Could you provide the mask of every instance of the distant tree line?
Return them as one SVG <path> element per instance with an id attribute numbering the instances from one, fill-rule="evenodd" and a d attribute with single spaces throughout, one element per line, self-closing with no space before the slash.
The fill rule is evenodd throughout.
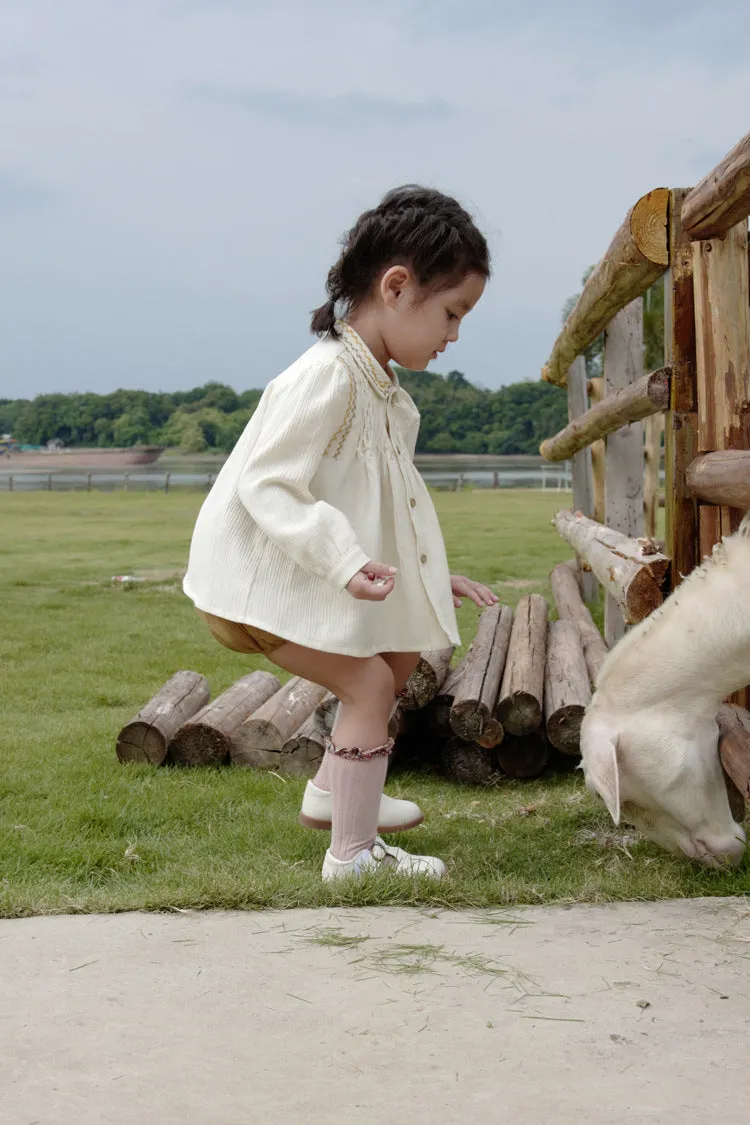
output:
<path id="1" fill-rule="evenodd" d="M 211 382 L 191 390 L 169 394 L 121 390 L 103 396 L 91 393 L 41 395 L 31 400 L 0 399 L 0 433 L 11 433 L 20 444 L 44 445 L 54 438 L 68 446 L 125 446 L 153 444 L 175 447 L 186 453 L 231 450 L 256 408 L 262 393 L 258 388 L 239 393 L 222 383 Z M 537 453 L 541 441 L 567 424 L 567 398 L 563 390 L 541 381 L 515 383 L 493 391 L 475 386 L 458 370 L 445 375 L 397 368 L 401 382 L 414 399 L 422 416 L 417 452 L 509 455 Z M 644 296 L 644 366 L 652 371 L 663 364 L 664 287 L 662 278 Z M 601 335 L 584 352 L 589 378 L 602 375 L 604 339 Z M 563 322 L 578 299 L 578 293 L 567 300 L 562 311 Z M 591 270 L 581 278 L 584 285 Z"/>
<path id="2" fill-rule="evenodd" d="M 31 400 L 0 400 L 0 433 L 10 433 L 21 444 L 43 445 L 55 438 L 68 446 L 118 447 L 152 443 L 177 448 L 186 453 L 231 450 L 254 412 L 262 392 L 256 389 L 239 393 L 224 384 L 212 382 L 191 390 L 172 394 L 122 390 L 104 395 L 90 393 L 41 395 Z M 444 376 L 428 371 L 416 372 L 399 369 L 399 379 L 414 399 L 422 415 L 418 451 L 427 453 L 506 454 L 537 454 L 540 441 L 566 423 L 566 395 L 557 388 L 540 382 L 517 383 L 492 392 L 473 385 L 457 370 Z"/>

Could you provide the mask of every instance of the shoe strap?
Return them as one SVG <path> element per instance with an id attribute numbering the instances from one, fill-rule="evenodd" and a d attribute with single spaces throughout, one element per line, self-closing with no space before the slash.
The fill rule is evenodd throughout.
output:
<path id="1" fill-rule="evenodd" d="M 398 857 L 383 841 L 378 838 L 375 842 L 372 848 L 371 853 L 373 859 L 378 865 L 389 866 L 396 866 L 398 863 Z"/>

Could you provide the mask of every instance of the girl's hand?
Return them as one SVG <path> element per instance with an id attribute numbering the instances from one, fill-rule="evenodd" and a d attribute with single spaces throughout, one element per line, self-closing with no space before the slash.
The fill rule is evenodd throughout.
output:
<path id="1" fill-rule="evenodd" d="M 479 607 L 493 606 L 498 603 L 499 599 L 487 586 L 471 580 L 466 577 L 451 575 L 451 588 L 455 607 L 459 608 L 462 604 L 462 597 L 468 597 Z"/>
<path id="2" fill-rule="evenodd" d="M 377 562 L 371 561 L 351 579 L 346 588 L 352 597 L 359 600 L 384 601 L 392 591 L 394 587 L 394 577 L 397 573 L 396 568 Z"/>

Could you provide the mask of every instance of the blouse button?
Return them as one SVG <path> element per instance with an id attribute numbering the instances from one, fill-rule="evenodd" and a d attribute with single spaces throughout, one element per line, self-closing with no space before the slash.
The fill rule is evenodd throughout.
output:
<path id="1" fill-rule="evenodd" d="M 415 498 L 410 498 L 410 505 L 413 509 L 416 505 L 416 501 Z"/>
<path id="2" fill-rule="evenodd" d="M 425 564 L 427 561 L 427 555 L 423 553 L 420 557 L 421 564 Z"/>

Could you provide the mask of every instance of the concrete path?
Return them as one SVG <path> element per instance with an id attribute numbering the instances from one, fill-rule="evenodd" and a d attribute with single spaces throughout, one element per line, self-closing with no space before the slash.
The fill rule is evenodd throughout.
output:
<path id="1" fill-rule="evenodd" d="M 54 917 L 0 922 L 0 1122 L 16 1125 L 341 1125 L 548 1123 L 745 1125 L 750 1115 L 750 901 L 735 899 L 567 908 L 532 908 L 473 914 L 415 912 L 402 909 Z"/>

